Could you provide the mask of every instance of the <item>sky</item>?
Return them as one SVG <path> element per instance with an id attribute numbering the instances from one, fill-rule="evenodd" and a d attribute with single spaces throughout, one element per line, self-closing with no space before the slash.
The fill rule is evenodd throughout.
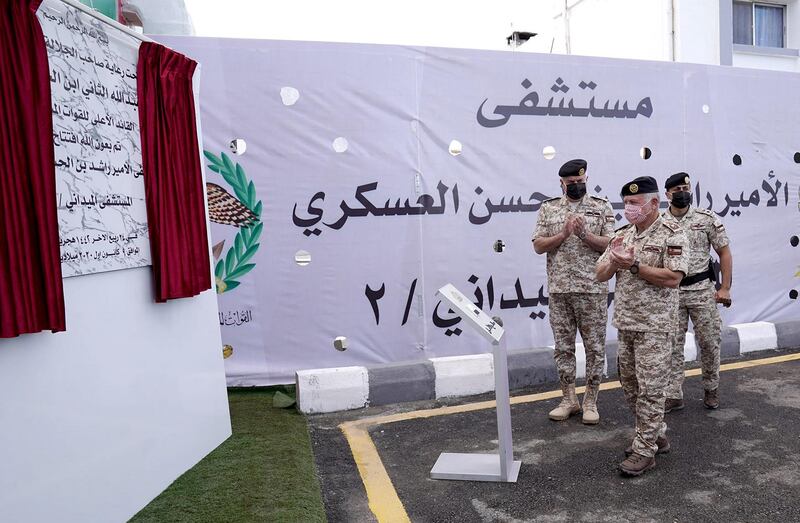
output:
<path id="1" fill-rule="evenodd" d="M 385 0 L 262 0 L 184 0 L 193 22 L 197 36 L 370 43 L 468 48 L 498 50 L 508 49 L 505 38 L 514 30 L 541 33 L 521 47 L 520 51 L 547 52 L 550 48 L 555 23 L 552 16 L 557 12 L 557 0 L 498 0 L 491 2 L 471 0 L 405 0 L 401 2 L 389 2 Z"/>

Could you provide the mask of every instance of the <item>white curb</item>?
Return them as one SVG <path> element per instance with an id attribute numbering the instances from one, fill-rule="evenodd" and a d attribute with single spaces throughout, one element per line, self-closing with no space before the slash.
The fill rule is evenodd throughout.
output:
<path id="1" fill-rule="evenodd" d="M 361 408 L 367 405 L 369 395 L 368 372 L 366 368 L 361 366 L 345 367 L 296 371 L 297 398 L 299 410 L 304 413 L 326 413 Z"/>
<path id="2" fill-rule="evenodd" d="M 695 334 L 687 332 L 686 335 L 684 347 L 684 360 L 688 362 L 693 362 L 697 360 L 698 352 L 695 339 Z"/>
<path id="3" fill-rule="evenodd" d="M 777 334 L 774 324 L 769 322 L 754 322 L 756 323 L 736 324 L 730 326 L 737 330 L 739 338 L 741 354 L 758 351 L 776 349 L 778 346 Z"/>
<path id="4" fill-rule="evenodd" d="M 575 361 L 576 379 L 582 379 L 586 377 L 586 356 L 585 347 L 582 342 L 575 342 Z M 607 368 L 607 363 L 604 363 L 603 375 L 606 376 Z M 554 344 L 546 347 L 550 349 L 554 352 L 555 348 Z"/>
<path id="5" fill-rule="evenodd" d="M 369 405 L 369 371 L 365 366 L 346 367 L 298 371 L 296 375 L 298 407 L 302 413 L 324 413 L 361 408 Z M 435 377 L 430 377 L 427 390 L 433 385 L 436 398 L 467 396 L 494 391 L 494 374 L 492 354 L 480 354 L 433 358 L 429 360 L 433 366 Z M 758 351 L 778 349 L 777 327 L 768 321 L 731 325 L 736 331 L 738 355 Z M 699 353 L 694 334 L 687 333 L 684 348 L 684 360 L 690 362 L 696 361 Z M 576 373 L 578 378 L 585 378 L 585 349 L 583 343 L 576 343 Z M 607 374 L 609 367 L 616 366 L 616 361 L 606 359 L 605 368 Z M 430 391 L 425 397 L 419 399 L 430 399 Z M 550 359 L 547 366 L 554 365 Z M 797 326 L 800 331 L 800 321 Z"/>
<path id="6" fill-rule="evenodd" d="M 575 357 L 576 359 L 576 379 L 582 379 L 586 377 L 586 358 L 585 347 L 583 343 L 576 343 Z"/>
<path id="7" fill-rule="evenodd" d="M 472 355 L 434 358 L 428 359 L 433 363 L 435 372 L 435 393 L 437 398 L 478 394 L 494 390 L 494 377 L 493 360 L 491 354 Z"/>

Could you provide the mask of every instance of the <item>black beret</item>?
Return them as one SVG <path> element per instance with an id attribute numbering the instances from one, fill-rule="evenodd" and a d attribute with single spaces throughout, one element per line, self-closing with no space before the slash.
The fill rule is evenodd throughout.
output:
<path id="1" fill-rule="evenodd" d="M 688 174 L 684 172 L 679 172 L 672 175 L 666 180 L 665 185 L 665 189 L 669 190 L 671 188 L 680 185 L 686 185 L 690 184 L 690 180 Z"/>
<path id="2" fill-rule="evenodd" d="M 561 166 L 558 173 L 560 177 L 579 176 L 584 175 L 587 167 L 587 162 L 582 159 L 574 159 L 568 161 Z"/>
<path id="3" fill-rule="evenodd" d="M 623 185 L 621 192 L 621 196 L 628 196 L 640 194 L 657 193 L 659 190 L 657 182 L 654 178 L 647 176 L 639 177 Z"/>

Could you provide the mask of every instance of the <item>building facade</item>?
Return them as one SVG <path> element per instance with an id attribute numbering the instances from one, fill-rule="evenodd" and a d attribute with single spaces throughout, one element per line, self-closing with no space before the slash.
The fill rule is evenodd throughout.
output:
<path id="1" fill-rule="evenodd" d="M 583 55 L 724 65 L 785 71 L 800 71 L 800 0 L 565 0 L 554 5 L 552 52 Z"/>

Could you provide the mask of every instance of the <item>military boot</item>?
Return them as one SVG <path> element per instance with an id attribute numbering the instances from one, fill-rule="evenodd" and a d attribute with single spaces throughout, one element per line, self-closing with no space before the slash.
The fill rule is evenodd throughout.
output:
<path id="1" fill-rule="evenodd" d="M 704 394 L 704 406 L 709 409 L 717 409 L 719 406 L 719 399 L 718 388 L 710 391 L 706 390 Z"/>
<path id="2" fill-rule="evenodd" d="M 658 448 L 656 454 L 665 454 L 670 452 L 671 446 L 669 440 L 666 436 L 659 436 L 656 441 L 657 446 Z M 629 445 L 624 451 L 626 456 L 629 456 L 634 453 L 632 446 L 633 445 Z"/>
<path id="3" fill-rule="evenodd" d="M 582 408 L 583 412 L 582 420 L 583 424 L 592 425 L 598 424 L 600 420 L 599 414 L 597 410 L 597 400 L 599 389 L 599 385 L 591 386 L 587 384 L 583 400 L 583 404 Z"/>
<path id="4" fill-rule="evenodd" d="M 664 412 L 667 413 L 684 409 L 685 405 L 683 399 L 668 398 L 665 402 L 665 408 Z"/>
<path id="5" fill-rule="evenodd" d="M 581 408 L 575 392 L 575 383 L 567 385 L 562 384 L 563 397 L 560 403 L 556 408 L 549 412 L 549 419 L 556 421 L 562 421 L 566 420 L 571 416 L 581 411 Z"/>
<path id="6" fill-rule="evenodd" d="M 632 476 L 638 476 L 649 470 L 655 468 L 656 462 L 655 457 L 647 457 L 634 452 L 619 464 L 619 469 L 623 475 Z"/>

